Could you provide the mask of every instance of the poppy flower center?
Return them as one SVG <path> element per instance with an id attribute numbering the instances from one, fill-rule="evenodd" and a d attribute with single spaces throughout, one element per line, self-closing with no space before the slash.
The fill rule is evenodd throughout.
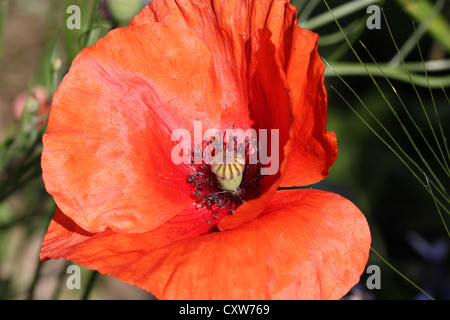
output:
<path id="1" fill-rule="evenodd" d="M 249 161 L 251 154 L 257 150 L 251 150 L 251 142 L 247 139 L 238 144 L 236 137 L 232 137 L 227 144 L 215 138 L 203 141 L 203 146 L 194 147 L 192 154 L 192 161 L 190 167 L 191 172 L 188 176 L 187 180 L 193 189 L 192 195 L 195 200 L 198 210 L 205 209 L 206 213 L 204 217 L 207 223 L 215 225 L 226 215 L 232 215 L 234 212 L 242 203 L 259 195 L 259 181 L 262 177 L 260 173 L 260 165 L 259 161 Z M 200 153 L 203 155 L 201 163 L 194 163 L 194 157 Z"/>
<path id="2" fill-rule="evenodd" d="M 238 154 L 234 154 L 234 152 L 226 152 L 228 153 L 216 155 L 211 162 L 211 171 L 215 174 L 218 181 L 223 189 L 230 191 L 234 191 L 238 188 L 242 181 L 243 173 L 245 166 L 245 159 Z"/>

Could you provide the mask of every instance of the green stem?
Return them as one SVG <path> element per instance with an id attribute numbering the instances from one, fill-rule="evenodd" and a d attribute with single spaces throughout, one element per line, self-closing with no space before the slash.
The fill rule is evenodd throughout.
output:
<path id="1" fill-rule="evenodd" d="M 426 18 L 422 21 L 420 21 L 420 25 L 418 29 L 417 33 L 411 35 L 404 43 L 400 50 L 398 56 L 397 54 L 391 59 L 390 64 L 394 66 L 401 63 L 401 56 L 405 57 L 409 55 L 416 46 L 416 42 L 425 35 L 427 31 L 430 24 L 439 13 L 442 9 L 445 3 L 445 0 L 439 0 L 435 5 L 432 10 Z"/>
<path id="2" fill-rule="evenodd" d="M 450 152 L 447 144 L 445 135 L 443 131 L 442 125 L 437 111 L 437 107 L 435 101 L 434 96 L 432 92 L 431 87 L 428 85 L 431 98 L 436 118 L 437 118 L 438 125 L 446 151 L 448 161 L 450 161 Z M 424 61 L 421 49 L 417 38 L 417 45 L 422 62 L 423 67 L 425 75 L 428 80 L 428 74 Z M 437 142 L 442 155 L 445 162 L 447 166 L 448 173 L 450 173 L 450 168 L 438 141 L 437 137 L 430 123 L 431 128 L 434 136 Z M 415 30 L 415 25 L 414 28 Z"/>
<path id="3" fill-rule="evenodd" d="M 418 132 L 433 155 L 446 174 L 450 177 L 450 173 L 448 167 L 444 157 L 444 162 L 443 164 L 433 149 L 422 131 L 419 127 L 414 119 L 400 96 L 395 89 L 393 85 L 383 70 L 379 67 L 380 70 L 383 74 L 386 80 L 393 90 L 398 99 L 410 120 L 413 124 Z M 394 115 L 397 120 L 404 131 L 410 142 L 413 147 L 421 159 L 424 164 L 430 172 L 442 189 L 443 193 L 447 193 L 444 187 L 431 168 L 416 145 L 397 113 L 394 109 L 390 103 L 388 103 L 389 108 Z M 363 46 L 370 56 L 374 63 L 378 65 L 374 58 L 368 49 L 363 44 Z M 428 116 L 426 117 L 428 121 L 432 131 L 434 131 Z M 419 94 L 417 90 L 416 91 L 420 101 L 422 101 Z M 427 114 L 424 105 L 422 110 Z"/>
<path id="4" fill-rule="evenodd" d="M 413 18 L 421 22 L 426 20 L 434 10 L 433 5 L 430 1 L 426 0 L 396 0 L 405 12 Z M 430 23 L 428 30 L 429 34 L 437 41 L 450 53 L 450 37 L 448 36 L 450 33 L 450 24 L 442 14 L 438 14 Z"/>
<path id="5" fill-rule="evenodd" d="M 356 115 L 369 129 L 382 142 L 392 151 L 413 175 L 425 189 L 442 208 L 444 210 L 450 215 L 450 210 L 446 208 L 439 199 L 436 198 L 433 193 L 431 193 L 427 186 L 421 179 L 418 175 L 396 150 L 384 139 L 380 135 L 356 110 L 332 85 L 331 87 L 349 107 Z M 343 82 L 355 96 L 373 118 L 374 116 L 362 100 L 350 86 L 341 78 Z M 439 190 L 431 180 L 430 182 L 432 186 L 450 203 L 450 201 L 448 197 L 442 193 L 440 189 Z M 413 161 L 411 160 L 401 147 L 398 147 L 408 160 L 410 161 L 421 171 L 420 167 Z M 380 122 L 375 116 L 375 120 L 378 124 Z M 380 125 L 383 129 L 385 127 L 380 124 Z"/>
<path id="6" fill-rule="evenodd" d="M 400 57 L 405 70 L 407 72 L 408 76 L 421 105 L 424 114 L 426 118 L 432 133 L 442 157 L 446 167 L 444 170 L 450 178 L 450 169 L 448 165 L 447 160 L 443 152 L 443 150 L 433 127 L 423 102 L 411 76 L 411 75 L 406 67 L 406 64 L 401 52 L 400 51 L 395 40 L 389 24 L 387 19 L 383 12 L 384 17 L 389 33 L 398 53 Z M 427 85 L 429 89 L 436 116 L 438 123 L 438 125 L 441 130 L 442 136 L 445 142 L 445 137 L 442 128 L 437 111 L 433 93 L 432 92 L 428 75 L 427 71 L 424 65 L 423 65 L 425 77 L 427 80 Z M 422 64 L 424 60 L 419 43 L 419 39 L 416 38 L 417 45 L 420 55 Z M 417 33 L 414 25 L 414 33 L 417 38 Z M 420 133 L 422 131 L 419 129 Z M 447 150 L 448 153 L 448 147 Z"/>
<path id="7" fill-rule="evenodd" d="M 390 102 L 384 94 L 384 93 L 379 86 L 377 82 L 374 81 L 374 83 L 380 93 L 391 111 L 406 135 L 411 144 L 426 167 L 436 181 L 436 182 L 444 193 L 447 193 L 445 188 L 427 162 L 412 138 L 409 132 L 405 126 Z M 381 71 L 393 89 L 392 83 L 390 82 L 388 77 L 384 74 L 382 70 Z M 403 105 L 406 111 L 410 118 L 412 118 L 404 103 Z M 373 56 L 371 55 L 369 51 L 365 48 L 367 52 L 369 52 L 370 57 L 374 60 Z M 394 88 L 394 92 L 397 94 L 398 98 L 399 96 Z"/>
<path id="8" fill-rule="evenodd" d="M 91 274 L 88 280 L 87 286 L 81 298 L 83 300 L 87 300 L 89 297 L 91 293 L 99 273 L 97 271 L 93 270 L 92 272 L 91 270 Z"/>
<path id="9" fill-rule="evenodd" d="M 56 286 L 52 296 L 52 300 L 58 300 L 63 287 L 66 285 L 66 281 L 67 269 L 71 262 L 67 261 L 66 261 L 63 266 L 58 276 L 57 283 L 58 281 L 58 285 Z"/>
<path id="10" fill-rule="evenodd" d="M 28 287 L 27 300 L 33 300 L 34 292 L 36 286 L 39 279 L 40 271 L 41 271 L 42 263 L 41 261 L 38 261 L 33 278 L 29 288 Z"/>
<path id="11" fill-rule="evenodd" d="M 0 2 L 0 61 L 1 59 L 1 58 L 3 46 L 4 28 L 6 24 L 6 19 L 8 8 L 8 1 L 5 0 Z"/>
<path id="12" fill-rule="evenodd" d="M 379 66 L 373 63 L 364 63 L 365 67 L 354 63 L 337 62 L 333 62 L 333 67 L 341 76 L 365 76 L 368 72 L 375 76 L 382 77 L 387 76 L 392 79 L 404 82 L 411 82 L 407 72 L 396 67 L 393 67 L 388 64 L 379 64 Z M 435 88 L 450 87 L 450 76 L 440 76 L 428 77 L 417 74 L 411 74 L 411 79 L 419 86 Z M 325 76 L 336 76 L 333 72 L 329 70 L 325 70 Z M 382 68 L 383 72 L 381 72 L 379 68 Z M 446 63 L 448 63 L 446 59 Z"/>
<path id="13" fill-rule="evenodd" d="M 325 12 L 314 17 L 310 19 L 301 26 L 305 28 L 310 30 L 318 28 L 331 22 L 338 18 L 344 17 L 360 10 L 366 8 L 370 5 L 381 2 L 381 0 L 360 0 L 358 1 L 352 1 L 339 6 L 339 7 L 333 9 L 333 13 L 334 14 L 330 15 L 331 9 L 329 9 L 329 12 Z M 328 3 L 327 6 L 329 8 Z"/>

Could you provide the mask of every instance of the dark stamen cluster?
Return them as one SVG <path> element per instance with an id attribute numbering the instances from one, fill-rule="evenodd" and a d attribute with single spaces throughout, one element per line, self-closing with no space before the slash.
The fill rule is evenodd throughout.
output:
<path id="1" fill-rule="evenodd" d="M 219 139 L 217 134 L 216 136 L 204 141 L 201 146 L 194 146 L 192 154 L 191 172 L 186 179 L 193 189 L 193 197 L 197 204 L 198 208 L 207 208 L 210 212 L 211 218 L 216 221 L 215 224 L 224 216 L 233 214 L 238 207 L 247 200 L 257 197 L 259 194 L 259 182 L 262 177 L 260 174 L 260 165 L 259 161 L 255 164 L 250 163 L 249 158 L 250 148 L 251 142 L 246 138 L 243 142 L 239 143 L 237 137 L 232 136 L 228 144 L 224 144 L 223 139 Z M 241 184 L 235 191 L 224 190 L 211 170 L 210 159 L 215 156 L 215 147 L 230 148 L 235 152 L 242 152 L 245 156 L 245 167 Z M 200 155 L 202 160 L 200 165 L 195 163 L 194 159 L 199 159 Z M 208 224 L 212 223 L 208 217 L 204 217 Z"/>

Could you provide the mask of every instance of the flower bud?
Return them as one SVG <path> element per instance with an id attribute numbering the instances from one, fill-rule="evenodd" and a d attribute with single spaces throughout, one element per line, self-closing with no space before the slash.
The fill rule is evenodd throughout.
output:
<path id="1" fill-rule="evenodd" d="M 49 100 L 49 96 L 48 92 L 46 88 L 41 86 L 36 86 L 32 88 L 31 92 L 24 91 L 17 95 L 13 102 L 12 106 L 14 117 L 17 121 L 21 121 L 25 113 L 30 113 L 34 114 L 38 116 L 43 116 L 49 113 L 50 107 Z M 38 125 L 42 125 L 46 121 L 41 121 Z"/>
<path id="2" fill-rule="evenodd" d="M 243 172 L 245 167 L 245 159 L 238 154 L 233 155 L 233 157 L 229 157 L 228 155 L 224 157 L 223 154 L 219 154 L 212 159 L 211 164 L 211 171 L 215 174 L 217 179 L 221 186 L 225 190 L 232 191 L 238 188 L 242 181 Z"/>

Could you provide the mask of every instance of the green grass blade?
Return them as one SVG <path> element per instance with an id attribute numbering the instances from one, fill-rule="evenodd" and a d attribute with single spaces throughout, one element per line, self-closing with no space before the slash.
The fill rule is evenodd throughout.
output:
<path id="1" fill-rule="evenodd" d="M 392 110 L 393 108 L 389 100 L 386 96 L 383 91 L 380 87 L 372 74 L 370 73 L 365 64 L 351 44 L 348 38 L 344 32 L 344 36 L 353 53 L 359 62 L 366 70 L 368 75 L 374 84 L 383 99 Z M 393 142 L 396 146 L 409 161 L 415 165 L 418 170 L 424 173 L 422 168 L 420 168 L 417 164 L 404 150 L 398 143 L 392 135 L 363 103 L 363 105 L 369 113 L 377 122 Z M 450 199 L 447 197 L 445 189 L 439 179 L 436 179 L 436 182 L 439 187 L 437 189 L 440 194 L 444 196 L 446 200 L 450 203 Z M 342 28 L 326 0 L 324 2 L 331 14 L 334 18 L 337 25 L 339 29 L 343 32 Z M 345 85 L 351 89 L 349 85 L 347 84 Z M 342 81 L 344 80 L 338 75 Z M 361 98 L 359 102 L 362 102 Z M 433 187 L 435 184 L 433 181 Z M 425 184 L 422 182 L 423 186 Z"/>
<path id="2" fill-rule="evenodd" d="M 380 259 L 386 264 L 394 271 L 404 279 L 410 284 L 425 295 L 432 300 L 435 300 L 435 298 L 430 295 L 402 273 L 391 264 L 385 259 L 372 247 L 371 246 L 371 251 L 378 256 L 379 260 Z"/>
<path id="3" fill-rule="evenodd" d="M 375 63 L 363 63 L 366 65 L 344 62 L 334 62 L 333 67 L 341 76 L 363 76 L 370 72 L 373 76 L 384 77 L 384 74 L 394 80 L 405 82 L 409 83 L 411 77 L 415 84 L 422 87 L 427 87 L 429 86 L 434 89 L 444 87 L 450 87 L 450 76 L 442 76 L 428 77 L 416 74 L 410 74 L 410 76 L 405 71 L 387 64 L 380 63 L 378 67 Z M 448 68 L 449 61 L 445 60 L 438 61 L 444 68 Z M 333 72 L 329 70 L 325 70 L 325 76 L 336 76 Z M 411 64 L 411 68 L 417 69 L 418 65 L 415 63 L 407 64 L 408 69 Z M 438 64 L 430 62 L 430 65 L 436 66 Z M 379 67 L 382 68 L 383 72 L 379 71 Z"/>
<path id="4" fill-rule="evenodd" d="M 443 216 L 439 206 L 434 196 L 431 186 L 430 187 L 428 179 L 429 178 L 425 177 L 426 178 L 429 189 L 433 196 L 433 199 L 435 203 L 438 213 L 446 231 L 450 239 L 450 232 L 448 228 L 447 224 Z"/>
<path id="5" fill-rule="evenodd" d="M 421 22 L 416 34 L 412 34 L 404 43 L 400 50 L 401 56 L 406 57 L 409 55 L 416 46 L 418 39 L 422 38 L 426 33 L 430 24 L 443 8 L 446 0 L 439 0 L 435 5 L 432 10 L 426 18 Z M 401 59 L 399 54 L 396 54 L 389 63 L 393 66 L 395 66 L 401 63 Z"/>
<path id="6" fill-rule="evenodd" d="M 426 21 L 426 20 L 434 10 L 433 5 L 430 1 L 426 0 L 396 0 L 398 4 L 402 7 L 404 11 L 414 19 L 420 22 Z M 446 49 L 447 52 L 450 53 L 450 37 L 447 36 L 450 34 L 450 24 L 447 20 L 442 14 L 438 14 L 430 23 L 428 29 L 429 34 Z"/>
<path id="7" fill-rule="evenodd" d="M 422 138 L 436 160 L 442 168 L 445 173 L 450 177 L 450 173 L 448 170 L 448 166 L 444 158 L 444 164 L 439 158 L 422 131 L 414 119 L 400 96 L 387 75 L 383 71 L 379 66 L 374 58 L 370 52 L 365 45 L 361 43 L 371 58 L 374 62 L 379 68 L 380 72 L 382 72 L 386 81 L 391 87 L 410 120 L 416 129 L 419 134 Z M 419 156 L 422 160 L 427 168 L 439 184 L 439 180 L 423 156 L 421 152 L 416 145 L 414 141 L 406 128 L 394 109 L 389 105 L 391 110 L 405 132 L 413 147 L 416 151 Z M 430 126 L 434 132 L 430 121 L 428 117 L 427 118 Z M 419 96 L 419 100 L 422 101 L 419 94 L 417 90 L 416 91 L 417 95 Z M 422 102 L 423 110 L 426 114 L 426 111 Z M 445 188 L 441 185 L 443 191 L 445 192 Z"/>
<path id="8" fill-rule="evenodd" d="M 441 88 L 446 99 L 449 105 L 450 105 L 450 99 L 446 92 L 444 87 L 442 85 Z"/>
<path id="9" fill-rule="evenodd" d="M 348 37 L 349 41 L 352 43 L 356 42 L 366 29 L 366 19 L 364 16 L 363 18 L 359 20 L 355 20 L 356 24 L 354 28 L 350 29 L 351 31 Z M 344 41 L 329 57 L 330 61 L 339 61 L 348 51 L 350 49 L 347 43 Z M 341 34 L 343 40 L 346 40 L 345 39 L 342 34 L 343 33 L 339 31 Z M 320 37 L 319 39 L 319 44 L 320 42 Z"/>
<path id="10" fill-rule="evenodd" d="M 434 97 L 431 87 L 429 85 L 429 90 L 432 101 L 433 106 L 438 125 L 442 138 L 444 146 L 446 150 L 447 156 L 448 161 L 450 161 L 450 153 L 447 142 L 440 119 L 437 109 L 436 103 Z M 424 62 L 422 51 L 419 42 L 417 38 L 417 45 L 422 62 L 425 75 L 428 80 L 428 73 L 426 68 L 423 62 Z M 436 135 L 434 131 L 435 130 L 431 131 L 433 132 L 435 138 L 438 143 L 439 148 L 441 147 L 440 146 Z M 446 162 L 448 172 L 450 172 L 450 168 L 449 167 L 448 162 Z M 444 160 L 446 160 L 442 150 L 440 148 Z M 415 26 L 413 22 L 413 24 L 415 30 Z"/>
<path id="11" fill-rule="evenodd" d="M 93 270 L 91 270 L 90 273 L 91 273 L 88 280 L 87 286 L 83 293 L 81 297 L 81 300 L 88 300 L 91 294 L 94 287 L 94 285 L 99 276 L 99 274 L 97 271 Z"/>
<path id="12" fill-rule="evenodd" d="M 303 24 L 307 21 L 314 10 L 321 1 L 322 0 L 312 0 L 307 2 L 302 10 L 299 10 L 298 24 L 302 25 Z"/>
<path id="13" fill-rule="evenodd" d="M 450 215 L 450 210 L 438 199 L 429 190 L 427 185 L 414 170 L 406 161 L 401 154 L 402 153 L 407 160 L 413 164 L 416 169 L 418 169 L 423 175 L 423 171 L 417 163 L 412 160 L 409 156 L 397 142 L 376 116 L 369 109 L 362 99 L 340 75 L 337 72 L 336 75 L 352 93 L 358 100 L 367 112 L 384 131 L 393 142 L 396 146 L 399 149 L 400 153 L 396 151 L 386 140 L 382 138 L 380 134 L 366 121 L 362 117 L 350 103 L 336 90 L 332 86 L 332 88 L 340 97 L 362 121 L 399 159 L 419 182 L 435 200 L 441 207 L 445 211 Z M 431 184 L 446 201 L 450 203 L 450 199 L 431 181 Z M 332 70 L 336 72 L 329 64 L 325 59 L 323 59 L 326 65 Z"/>
<path id="14" fill-rule="evenodd" d="M 336 31 L 336 32 L 324 35 L 319 36 L 319 46 L 323 47 L 324 46 L 335 45 L 344 40 L 344 38 L 341 32 L 340 31 Z M 353 34 L 357 32 L 354 30 L 365 29 L 365 23 L 365 19 L 361 22 L 364 22 L 364 24 L 362 28 L 360 27 L 361 21 L 355 20 L 353 21 L 343 28 L 345 33 Z M 330 61 L 336 60 L 338 59 L 333 59 L 329 58 Z M 345 47 L 348 49 L 348 46 Z"/>
<path id="15" fill-rule="evenodd" d="M 303 27 L 310 30 L 318 28 L 331 22 L 338 18 L 344 17 L 367 7 L 373 4 L 379 3 L 383 0 L 360 0 L 358 1 L 352 1 L 348 3 L 341 5 L 333 10 L 333 15 L 330 15 L 330 12 L 325 12 L 314 17 L 305 22 L 304 24 L 299 24 Z"/>
<path id="16" fill-rule="evenodd" d="M 410 74 L 408 70 L 403 56 L 398 47 L 385 14 L 383 10 L 383 15 L 391 38 L 402 62 L 404 68 L 410 78 L 411 83 L 422 108 L 424 114 L 442 157 L 447 169 L 443 169 L 447 174 L 450 178 L 450 169 L 446 158 L 444 154 L 443 149 L 436 134 L 432 124 L 420 95 Z M 426 69 L 424 66 L 424 71 L 431 97 L 439 127 L 441 131 L 443 137 L 445 142 L 445 137 L 439 119 L 434 98 L 429 82 L 428 74 Z M 414 29 L 416 36 L 417 45 L 420 55 L 422 63 L 424 61 L 416 31 L 414 23 L 413 22 Z M 447 155 L 448 153 L 448 147 L 447 149 Z"/>
<path id="17" fill-rule="evenodd" d="M 405 62 L 405 68 L 411 72 L 421 72 L 425 69 L 424 68 L 428 71 L 443 71 L 450 70 L 450 59 L 434 60 L 428 61 L 424 61 L 422 58 L 422 61 L 418 62 Z M 439 86 L 440 87 L 443 85 Z"/>
<path id="18" fill-rule="evenodd" d="M 438 199 L 436 197 L 428 188 L 428 186 L 405 160 L 400 153 L 395 150 L 394 147 L 389 144 L 359 113 L 332 85 L 331 87 L 339 96 L 344 102 L 356 115 L 369 129 L 378 139 L 385 144 L 387 148 L 393 152 L 394 154 L 405 166 L 439 205 L 445 212 L 450 215 L 450 210 Z M 339 75 L 337 75 L 339 78 L 347 87 L 363 106 L 364 108 L 381 127 L 382 129 L 386 131 L 385 127 L 381 124 L 379 122 L 378 118 L 376 118 L 361 98 L 345 80 Z M 422 173 L 424 173 L 419 166 L 415 162 L 411 161 L 408 155 L 404 151 L 401 147 L 397 146 L 402 154 Z M 433 182 L 431 182 L 432 186 L 450 203 L 449 199 L 443 194 L 441 190 L 437 188 Z M 324 61 L 328 66 L 328 67 L 332 68 L 325 59 Z M 387 133 L 389 137 L 389 132 L 387 132 Z M 396 142 L 394 139 L 394 145 Z"/>

